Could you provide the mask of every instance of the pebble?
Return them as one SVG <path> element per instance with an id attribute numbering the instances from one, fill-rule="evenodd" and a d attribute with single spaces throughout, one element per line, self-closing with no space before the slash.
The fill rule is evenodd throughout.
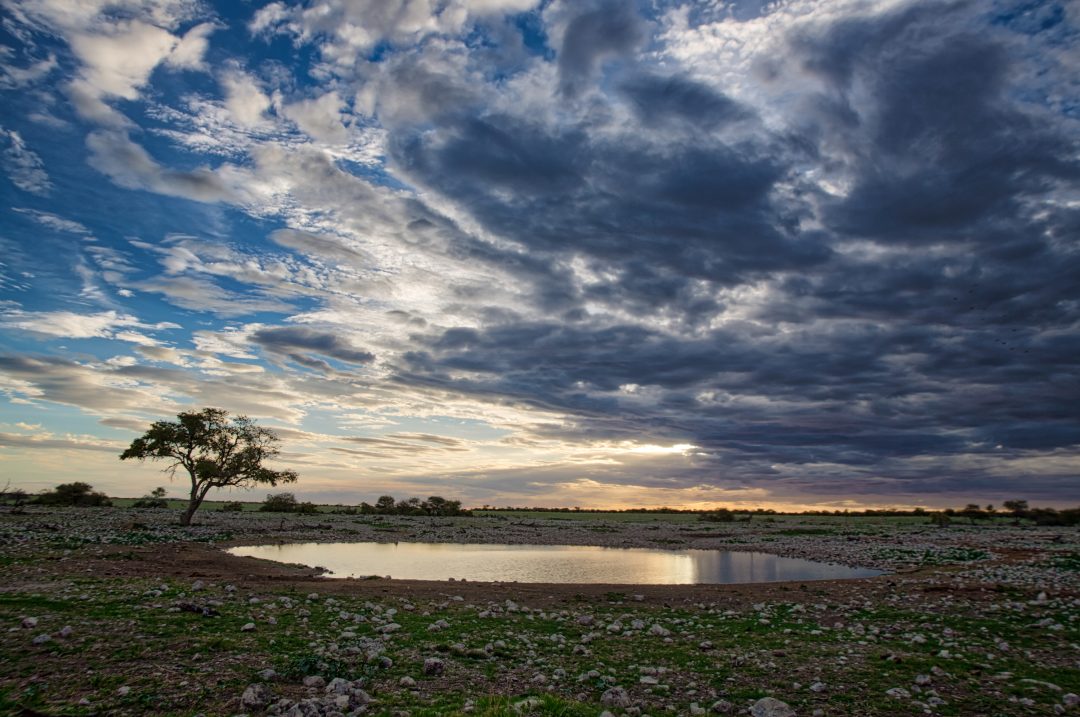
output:
<path id="1" fill-rule="evenodd" d="M 25 629 L 31 629 L 37 626 L 38 622 L 38 618 L 34 617 L 27 617 L 22 619 L 21 626 Z"/>
<path id="2" fill-rule="evenodd" d="M 240 628 L 240 632 L 249 632 L 254 631 L 256 627 L 253 622 L 249 622 L 245 624 Z"/>
<path id="3" fill-rule="evenodd" d="M 423 665 L 423 671 L 425 675 L 433 676 L 440 675 L 444 672 L 445 666 L 443 660 L 434 657 L 430 658 L 425 658 Z"/>

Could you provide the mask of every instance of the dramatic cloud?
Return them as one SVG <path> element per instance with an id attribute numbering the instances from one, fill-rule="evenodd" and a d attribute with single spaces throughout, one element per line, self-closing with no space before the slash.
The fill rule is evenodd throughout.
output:
<path id="1" fill-rule="evenodd" d="M 1080 122 L 1076 112 L 1080 15 L 1068 4 L 815 0 L 728 3 L 496 0 L 272 2 L 257 8 L 176 0 L 14 0 L 6 4 L 0 160 L 5 219 L 0 228 L 0 424 L 41 426 L 0 435 L 0 451 L 36 481 L 47 474 L 31 453 L 79 449 L 110 491 L 135 494 L 95 450 L 185 406 L 214 405 L 252 415 L 278 428 L 310 494 L 348 501 L 430 490 L 476 502 L 599 505 L 941 505 L 1020 498 L 1059 504 L 1075 499 L 1079 448 Z"/>

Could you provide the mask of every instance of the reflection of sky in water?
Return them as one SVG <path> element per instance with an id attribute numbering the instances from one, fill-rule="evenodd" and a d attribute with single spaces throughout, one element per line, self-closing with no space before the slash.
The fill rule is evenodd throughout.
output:
<path id="1" fill-rule="evenodd" d="M 766 553 L 701 550 L 674 551 L 573 546 L 544 546 L 406 543 L 307 543 L 240 547 L 229 550 L 231 554 L 328 568 L 330 577 L 390 576 L 401 579 L 447 580 L 451 578 L 488 582 L 651 584 L 716 584 L 849 578 L 877 575 L 879 571 L 780 557 Z"/>

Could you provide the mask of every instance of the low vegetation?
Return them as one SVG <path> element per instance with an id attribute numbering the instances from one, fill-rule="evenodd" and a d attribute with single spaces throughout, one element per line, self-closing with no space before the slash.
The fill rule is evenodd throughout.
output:
<path id="1" fill-rule="evenodd" d="M 1022 716 L 1076 713 L 1080 681 L 1075 648 L 1080 641 L 1080 538 L 1073 529 L 1014 523 L 1012 516 L 972 524 L 964 517 L 944 531 L 916 518 L 769 515 L 711 526 L 684 515 L 631 520 L 619 515 L 538 518 L 504 513 L 480 517 L 322 513 L 206 512 L 198 525 L 182 528 L 153 509 L 28 506 L 26 515 L 0 510 L 0 654 L 0 714 L 92 715 L 290 714 L 327 714 L 340 698 L 365 714 L 547 716 L 745 714 L 768 697 L 782 702 L 800 716 L 871 717 L 913 714 Z M 309 577 L 311 571 L 223 557 L 211 545 L 195 549 L 189 541 L 334 540 L 489 541 L 745 549 L 893 568 L 893 574 L 870 580 L 745 586 L 538 586 L 452 582 L 428 585 L 383 579 L 332 581 Z M 197 559 L 197 577 L 188 559 L 173 558 L 180 550 Z"/>
<path id="2" fill-rule="evenodd" d="M 59 485 L 53 490 L 40 493 L 35 497 L 34 502 L 39 505 L 50 506 L 70 506 L 93 507 L 111 506 L 112 502 L 105 494 L 93 491 L 93 487 L 89 484 L 84 482 L 75 482 Z"/>

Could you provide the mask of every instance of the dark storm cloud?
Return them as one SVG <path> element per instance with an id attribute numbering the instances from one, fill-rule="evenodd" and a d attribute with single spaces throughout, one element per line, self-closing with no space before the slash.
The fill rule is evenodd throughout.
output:
<path id="1" fill-rule="evenodd" d="M 754 118 L 755 114 L 752 110 L 703 84 L 687 78 L 675 76 L 665 77 L 643 74 L 632 77 L 619 88 L 631 101 L 633 108 L 643 123 L 649 126 L 680 124 L 703 129 L 712 129 L 730 123 Z"/>
<path id="2" fill-rule="evenodd" d="M 578 253 L 623 273 L 629 294 L 636 293 L 634 284 L 672 283 L 661 291 L 678 292 L 678 285 L 698 277 L 731 285 L 766 272 L 809 267 L 826 259 L 830 251 L 811 236 L 797 236 L 792 229 L 801 208 L 796 204 L 777 205 L 770 193 L 787 171 L 785 146 L 771 139 L 731 146 L 718 141 L 655 146 L 633 135 L 606 140 L 598 129 L 585 126 L 558 129 L 504 114 L 481 118 L 463 118 L 439 132 L 401 138 L 394 148 L 395 159 L 410 176 L 468 206 L 490 231 L 516 240 L 533 252 Z"/>
<path id="3" fill-rule="evenodd" d="M 375 358 L 372 353 L 358 349 L 346 340 L 337 335 L 304 327 L 262 328 L 252 334 L 252 341 L 273 352 L 286 355 L 304 365 L 321 364 L 320 368 L 329 368 L 325 363 L 305 356 L 301 352 L 311 352 L 342 361 L 355 364 L 369 363 Z"/>
<path id="4" fill-rule="evenodd" d="M 839 22 L 819 33 L 792 37 L 792 49 L 803 67 L 820 76 L 846 109 L 846 119 L 834 132 L 850 132 L 856 177 L 853 190 L 827 207 L 826 216 L 831 226 L 842 233 L 913 243 L 971 239 L 971 231 L 990 232 L 993 224 L 1026 213 L 1025 199 L 1080 177 L 1075 133 L 1066 131 L 1042 108 L 1017 102 L 1010 81 L 1018 54 L 1008 37 L 956 27 L 967 19 L 967 4 L 916 5 L 882 17 Z M 870 95 L 858 104 L 854 92 Z"/>
<path id="5" fill-rule="evenodd" d="M 558 67 L 561 92 L 569 98 L 579 94 L 593 75 L 599 64 L 607 58 L 630 54 L 644 39 L 643 21 L 636 13 L 631 3 L 624 0 L 608 0 L 597 7 L 586 10 L 572 19 L 567 26 L 558 59 Z"/>
<path id="6" fill-rule="evenodd" d="M 958 482 L 1006 490 L 996 473 L 967 455 L 990 461 L 1080 446 L 1075 327 L 1080 271 L 1077 211 L 1059 197 L 1080 175 L 1074 123 L 1031 101 L 1017 81 L 1029 73 L 1008 30 L 987 30 L 975 6 L 959 4 L 914 4 L 898 11 L 802 26 L 763 77 L 793 76 L 788 127 L 767 126 L 755 110 L 690 77 L 622 67 L 609 102 L 623 102 L 636 122 L 629 130 L 598 110 L 561 123 L 506 113 L 445 115 L 435 128 L 393 137 L 393 159 L 410 178 L 467 207 L 483 226 L 554 268 L 579 258 L 602 279 L 580 283 L 557 268 L 526 272 L 537 293 L 559 299 L 536 304 L 558 315 L 544 321 L 492 312 L 482 326 L 418 335 L 397 380 L 562 412 L 567 422 L 533 429 L 538 438 L 690 441 L 698 447 L 695 468 L 676 480 L 688 486 L 712 469 L 753 480 L 783 481 L 802 492 L 963 492 L 939 475 L 944 464 Z M 750 308 L 726 299 L 722 289 L 760 288 L 760 300 Z M 584 307 L 615 309 L 640 318 L 640 323 L 613 323 Z M 846 191 L 825 190 L 809 178 L 817 172 L 838 177 Z M 606 45 L 572 65 L 587 77 Z M 470 245 L 480 261 L 500 262 L 502 252 Z M 808 480 L 785 478 L 776 465 L 802 466 Z M 589 10 L 577 19 L 581 36 L 601 19 Z M 1051 494 L 1058 478 L 1046 477 L 1038 489 Z"/>

